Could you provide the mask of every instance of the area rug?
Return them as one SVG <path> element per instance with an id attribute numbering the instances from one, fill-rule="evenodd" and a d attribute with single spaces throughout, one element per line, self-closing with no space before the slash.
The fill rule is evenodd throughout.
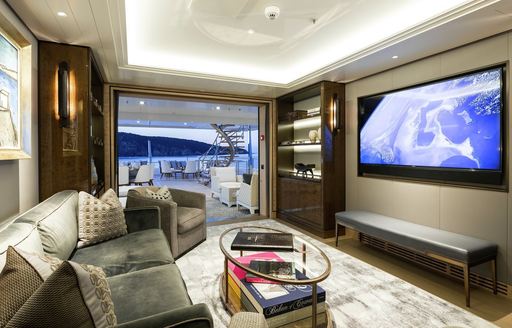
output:
<path id="1" fill-rule="evenodd" d="M 243 217 L 249 215 L 250 213 L 248 209 L 241 207 L 237 208 L 236 206 L 230 207 L 222 203 L 217 199 L 207 196 L 206 199 L 206 210 L 207 222 L 215 222 L 234 219 L 239 217 Z"/>
<path id="2" fill-rule="evenodd" d="M 207 303 L 212 313 L 215 327 L 227 327 L 230 317 L 220 301 L 219 286 L 219 278 L 222 272 L 224 258 L 219 248 L 219 238 L 221 233 L 228 228 L 254 224 L 289 231 L 300 236 L 323 250 L 332 263 L 332 273 L 320 286 L 326 290 L 326 298 L 333 315 L 335 327 L 365 328 L 372 327 L 380 328 L 419 327 L 496 327 L 492 324 L 411 284 L 357 259 L 335 248 L 319 242 L 273 220 L 268 219 L 250 223 L 240 223 L 208 227 L 208 239 L 176 262 L 180 269 L 193 303 Z"/>

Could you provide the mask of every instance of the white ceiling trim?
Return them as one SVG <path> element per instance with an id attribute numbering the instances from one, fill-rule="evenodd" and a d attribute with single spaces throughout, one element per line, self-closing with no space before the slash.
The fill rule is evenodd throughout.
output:
<path id="1" fill-rule="evenodd" d="M 115 51 L 119 70 L 179 76 L 184 77 L 206 79 L 226 82 L 230 82 L 281 88 L 293 88 L 310 80 L 364 58 L 387 48 L 431 30 L 500 1 L 501 0 L 475 0 L 446 12 L 438 16 L 421 23 L 400 33 L 396 34 L 351 55 L 288 83 L 281 83 L 227 76 L 184 71 L 135 65 L 128 64 L 126 22 L 126 13 L 124 4 L 124 0 L 109 0 L 109 7 Z"/>

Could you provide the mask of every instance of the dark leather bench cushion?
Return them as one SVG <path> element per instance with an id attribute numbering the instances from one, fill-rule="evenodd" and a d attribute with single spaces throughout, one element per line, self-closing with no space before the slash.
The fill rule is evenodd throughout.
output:
<path id="1" fill-rule="evenodd" d="M 494 258 L 497 253 L 497 245 L 491 242 L 467 236 L 425 226 L 365 211 L 345 211 L 336 213 L 336 220 L 341 225 L 349 227 L 366 234 L 425 253 L 430 252 L 470 264 L 477 264 Z"/>

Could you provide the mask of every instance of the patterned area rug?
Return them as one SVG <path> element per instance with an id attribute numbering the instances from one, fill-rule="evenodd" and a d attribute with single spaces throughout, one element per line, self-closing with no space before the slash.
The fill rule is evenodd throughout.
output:
<path id="1" fill-rule="evenodd" d="M 300 236 L 323 250 L 331 261 L 332 271 L 329 277 L 319 285 L 326 290 L 327 302 L 332 312 L 336 327 L 364 328 L 373 327 L 379 328 L 420 327 L 497 327 L 492 324 L 413 285 L 325 244 L 319 242 L 273 220 L 268 219 L 249 223 L 249 225 L 259 225 L 289 231 Z M 247 223 L 238 223 L 234 224 L 213 226 L 208 227 L 208 239 L 176 262 L 181 271 L 190 296 L 194 303 L 206 303 L 212 312 L 215 327 L 226 327 L 229 322 L 229 314 L 224 310 L 219 293 L 219 278 L 222 272 L 224 258 L 219 248 L 219 237 L 222 232 L 232 227 L 248 225 Z"/>

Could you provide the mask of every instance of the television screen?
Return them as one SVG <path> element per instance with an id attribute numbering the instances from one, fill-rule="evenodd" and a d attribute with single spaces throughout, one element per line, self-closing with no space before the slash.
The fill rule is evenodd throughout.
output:
<path id="1" fill-rule="evenodd" d="M 469 175 L 457 176 L 456 172 L 469 171 L 469 172 L 482 171 L 484 176 L 489 177 L 492 172 L 499 173 L 501 179 L 502 167 L 502 124 L 504 67 L 498 67 L 468 74 L 388 93 L 366 97 L 359 99 L 359 163 L 360 173 L 378 173 L 416 177 L 464 181 Z M 497 183 L 497 175 L 494 176 L 493 182 L 469 178 L 468 182 Z M 415 170 L 431 170 L 427 173 L 415 174 Z"/>

